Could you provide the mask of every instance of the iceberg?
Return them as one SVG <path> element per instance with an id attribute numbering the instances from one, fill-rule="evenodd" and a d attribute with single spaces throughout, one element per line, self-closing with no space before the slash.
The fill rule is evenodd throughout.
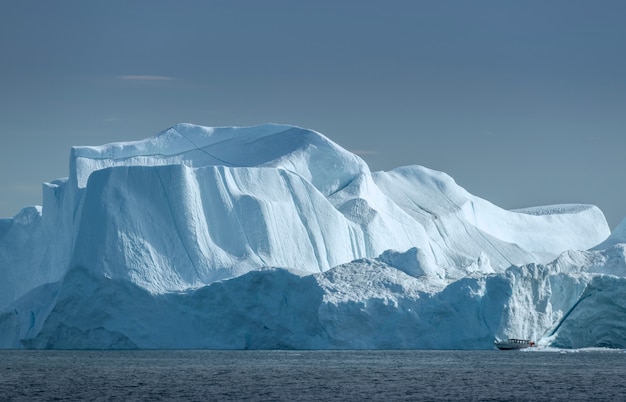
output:
<path id="1" fill-rule="evenodd" d="M 364 161 L 316 131 L 285 125 L 211 128 L 181 123 L 145 140 L 71 148 L 69 177 L 43 184 L 43 206 L 26 208 L 12 218 L 0 220 L 0 348 L 122 349 L 129 348 L 422 348 L 484 349 L 492 347 L 493 337 L 522 336 L 564 347 L 604 346 L 625 347 L 620 293 L 626 271 L 622 230 L 611 235 L 603 214 L 596 206 L 573 204 L 507 211 L 464 190 L 448 175 L 419 166 L 401 167 L 388 172 L 371 172 Z M 596 332 L 582 334 L 577 328 L 583 322 L 595 325 Z M 601 317 L 593 312 L 599 309 L 607 313 Z"/>

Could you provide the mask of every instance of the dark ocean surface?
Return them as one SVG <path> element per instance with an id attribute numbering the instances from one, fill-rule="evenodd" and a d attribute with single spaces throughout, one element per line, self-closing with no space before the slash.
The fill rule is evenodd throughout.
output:
<path id="1" fill-rule="evenodd" d="M 10 351 L 0 351 L 0 400 L 19 401 L 44 400 L 283 400 L 375 400 L 382 401 L 405 400 L 495 400 L 499 401 L 594 400 L 615 401 L 626 400 L 626 352 L 598 350 L 573 351 L 365 351 Z"/>

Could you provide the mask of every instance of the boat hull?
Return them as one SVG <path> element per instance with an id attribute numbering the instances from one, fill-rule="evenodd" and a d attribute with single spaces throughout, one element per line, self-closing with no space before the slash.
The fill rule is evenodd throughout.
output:
<path id="1" fill-rule="evenodd" d="M 510 339 L 506 341 L 497 341 L 499 340 L 494 341 L 494 345 L 501 350 L 517 350 L 526 348 L 534 346 L 534 342 L 529 340 L 515 339 Z"/>

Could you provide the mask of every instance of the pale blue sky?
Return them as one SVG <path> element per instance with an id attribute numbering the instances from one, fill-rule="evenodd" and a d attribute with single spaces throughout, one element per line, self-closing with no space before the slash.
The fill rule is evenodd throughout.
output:
<path id="1" fill-rule="evenodd" d="M 69 147 L 145 138 L 181 121 L 210 126 L 249 125 L 271 122 L 295 124 L 320 131 L 347 149 L 358 151 L 374 171 L 415 163 L 447 172 L 471 192 L 506 208 L 559 203 L 592 203 L 601 207 L 613 228 L 626 214 L 626 1 L 128 1 L 0 1 L 0 216 L 12 216 L 23 206 L 41 203 L 41 182 L 68 175 Z"/>

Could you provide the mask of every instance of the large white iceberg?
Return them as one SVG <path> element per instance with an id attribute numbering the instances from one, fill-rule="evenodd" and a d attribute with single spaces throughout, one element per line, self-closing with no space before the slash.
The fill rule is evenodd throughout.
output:
<path id="1" fill-rule="evenodd" d="M 0 348 L 489 348 L 494 337 L 522 336 L 571 347 L 602 345 L 622 347 L 611 335 L 579 335 L 572 320 L 589 320 L 594 308 L 609 311 L 605 331 L 619 333 L 619 303 L 608 306 L 590 288 L 623 290 L 624 262 L 619 233 L 608 239 L 605 248 L 588 251 L 606 240 L 610 232 L 601 210 L 590 205 L 565 205 L 507 211 L 467 192 L 445 174 L 415 165 L 386 172 L 371 172 L 363 160 L 314 131 L 280 124 L 245 128 L 209 128 L 182 123 L 146 140 L 71 149 L 70 177 L 44 184 L 44 206 L 26 208 L 14 217 L 0 222 Z"/>

